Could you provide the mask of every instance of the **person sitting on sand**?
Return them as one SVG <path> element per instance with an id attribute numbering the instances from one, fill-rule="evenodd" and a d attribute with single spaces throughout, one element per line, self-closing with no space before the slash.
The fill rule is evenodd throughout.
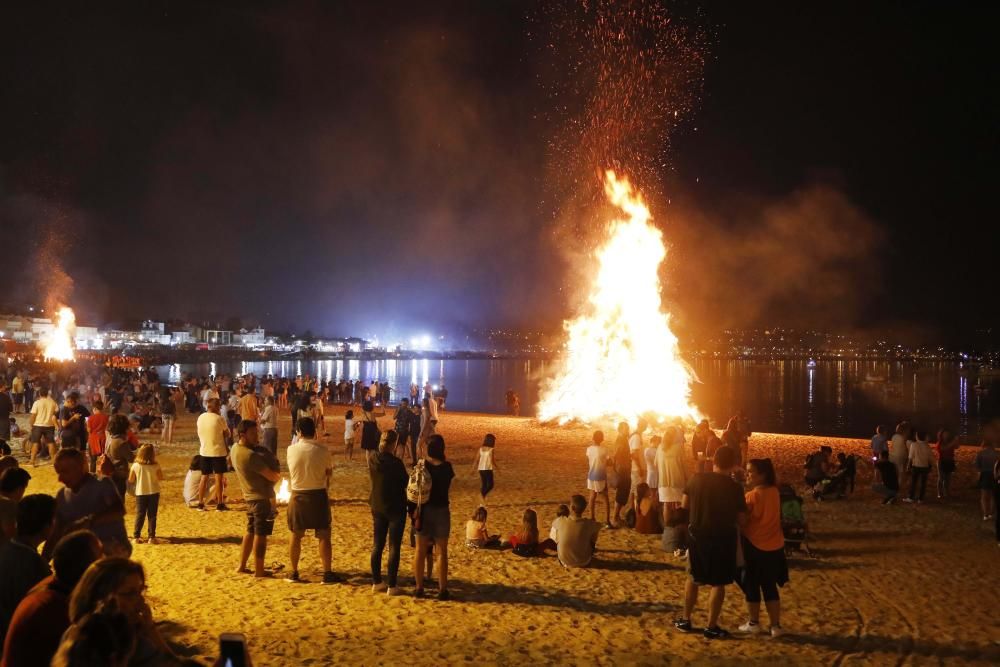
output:
<path id="1" fill-rule="evenodd" d="M 844 483 L 843 492 L 853 493 L 855 488 L 857 469 L 857 457 L 852 454 L 847 454 L 841 452 L 837 454 L 837 474 L 843 475 Z"/>
<path id="2" fill-rule="evenodd" d="M 878 472 L 880 482 L 873 484 L 873 490 L 883 496 L 882 505 L 888 505 L 895 501 L 899 491 L 899 483 L 896 465 L 889 460 L 889 451 L 881 451 L 879 460 L 875 463 L 875 467 Z"/>
<path id="3" fill-rule="evenodd" d="M 688 511 L 680 507 L 668 510 L 667 517 L 661 540 L 661 548 L 668 553 L 672 553 L 676 557 L 682 558 L 686 555 L 687 545 L 687 535 L 689 518 Z"/>
<path id="4" fill-rule="evenodd" d="M 275 498 L 274 484 L 280 481 L 281 475 L 270 466 L 267 456 L 268 451 L 258 447 L 258 430 L 255 422 L 244 421 L 238 425 L 238 440 L 230 453 L 234 469 L 247 505 L 247 522 L 246 531 L 242 541 L 238 573 L 250 573 L 247 565 L 252 549 L 254 557 L 254 576 L 258 578 L 274 576 L 264 566 L 268 537 L 272 534 L 275 516 L 273 509 Z"/>
<path id="5" fill-rule="evenodd" d="M 806 472 L 804 480 L 806 485 L 811 488 L 830 478 L 831 474 L 831 464 L 832 448 L 824 445 L 817 451 L 807 457 L 805 465 Z"/>
<path id="6" fill-rule="evenodd" d="M 719 627 L 718 622 L 725 596 L 725 586 L 734 581 L 736 569 L 737 526 L 746 524 L 747 508 L 742 488 L 730 477 L 738 455 L 732 448 L 725 446 L 716 451 L 712 472 L 695 474 L 688 483 L 681 505 L 689 511 L 688 560 L 689 579 L 686 583 L 683 615 L 674 622 L 675 627 L 682 632 L 694 632 L 691 619 L 701 586 L 711 586 L 708 624 L 702 633 L 706 639 L 727 638 L 729 633 Z"/>
<path id="7" fill-rule="evenodd" d="M 659 506 L 656 502 L 650 486 L 643 482 L 638 485 L 636 490 L 635 511 L 636 518 L 635 531 L 641 534 L 658 534 L 662 532 Z"/>
<path id="8" fill-rule="evenodd" d="M 500 540 L 498 535 L 490 535 L 486 523 L 488 514 L 486 507 L 480 506 L 476 510 L 466 525 L 466 546 L 470 548 L 480 549 L 485 548 L 495 547 L 500 545 Z"/>
<path id="9" fill-rule="evenodd" d="M 514 554 L 525 557 L 533 557 L 542 555 L 545 549 L 555 549 L 556 545 L 549 539 L 539 543 L 539 533 L 537 519 L 537 513 L 531 509 L 526 509 L 522 516 L 522 525 L 520 530 L 503 542 L 501 546 L 511 546 Z"/>
<path id="10" fill-rule="evenodd" d="M 557 543 L 557 528 L 561 520 L 570 518 L 570 511 L 568 505 L 561 503 L 557 509 L 556 516 L 550 528 L 549 538 L 553 543 Z"/>
<path id="11" fill-rule="evenodd" d="M 572 516 L 557 520 L 555 542 L 559 562 L 566 568 L 574 568 L 587 567 L 590 563 L 594 554 L 601 525 L 592 519 L 584 518 L 583 514 L 586 509 L 587 501 L 582 495 L 576 494 L 571 497 L 570 506 Z"/>

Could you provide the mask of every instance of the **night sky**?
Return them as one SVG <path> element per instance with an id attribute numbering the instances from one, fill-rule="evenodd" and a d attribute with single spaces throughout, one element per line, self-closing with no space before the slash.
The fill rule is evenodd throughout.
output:
<path id="1" fill-rule="evenodd" d="M 571 169 L 596 174 L 601 165 L 567 165 L 552 143 L 579 109 L 562 108 L 552 50 L 571 46 L 546 38 L 554 14 L 533 2 L 353 3 L 160 2 L 95 11 L 89 3 L 18 3 L 4 11 L 0 162 L 0 224 L 7 240 L 0 303 L 43 302 L 55 293 L 76 308 L 83 322 L 149 317 L 223 321 L 231 315 L 272 329 L 389 337 L 485 326 L 556 328 L 580 295 L 585 256 L 598 232 L 564 224 L 578 203 L 552 175 Z M 690 111 L 660 146 L 636 146 L 657 156 L 657 183 L 637 183 L 649 191 L 654 214 L 671 244 L 664 289 L 681 330 L 694 337 L 726 327 L 781 324 L 872 331 L 888 328 L 952 335 L 1000 322 L 995 295 L 1000 69 L 994 32 L 1000 15 L 996 3 L 786 3 L 709 2 L 667 5 L 678 26 L 698 26 L 704 37 L 705 77 L 690 90 Z"/>

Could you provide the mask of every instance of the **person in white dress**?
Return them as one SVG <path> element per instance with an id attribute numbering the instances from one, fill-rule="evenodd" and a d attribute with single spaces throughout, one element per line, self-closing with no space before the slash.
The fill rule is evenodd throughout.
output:
<path id="1" fill-rule="evenodd" d="M 687 475 L 683 459 L 684 445 L 683 437 L 675 427 L 669 427 L 666 432 L 657 451 L 655 459 L 659 486 L 658 493 L 663 509 L 664 525 L 668 521 L 670 510 L 677 508 L 681 503 L 687 481 Z"/>

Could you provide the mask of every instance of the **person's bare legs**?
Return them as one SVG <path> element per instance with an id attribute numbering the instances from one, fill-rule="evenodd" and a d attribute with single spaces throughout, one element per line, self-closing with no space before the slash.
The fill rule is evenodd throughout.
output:
<path id="1" fill-rule="evenodd" d="M 36 464 L 36 459 L 39 452 L 40 448 L 38 443 L 33 443 L 31 447 L 30 460 L 30 465 L 35 466 Z"/>
<path id="2" fill-rule="evenodd" d="M 247 564 L 251 551 L 253 547 L 254 535 L 247 532 L 243 537 L 241 545 L 241 550 L 240 563 L 237 572 L 241 573 L 247 571 Z"/>
<path id="3" fill-rule="evenodd" d="M 224 474 L 215 474 L 217 506 L 224 505 Z M 266 542 L 266 535 L 265 540 Z"/>
<path id="4" fill-rule="evenodd" d="M 198 493 L 199 503 L 200 507 L 204 505 L 208 483 L 210 476 L 203 474 L 199 481 Z M 244 557 L 244 566 L 247 559 Z"/>
<path id="5" fill-rule="evenodd" d="M 329 530 L 317 531 L 317 539 L 319 543 L 319 552 L 324 573 L 332 571 L 332 555 L 331 536 Z"/>
<path id="6" fill-rule="evenodd" d="M 596 509 L 595 505 L 596 505 L 597 492 L 591 489 L 590 494 L 590 516 L 591 520 L 595 520 Z"/>
<path id="7" fill-rule="evenodd" d="M 994 513 L 990 511 L 993 501 L 992 491 L 980 489 L 980 501 L 982 512 L 984 519 Z"/>
<path id="8" fill-rule="evenodd" d="M 773 600 L 769 601 L 765 601 L 765 605 L 771 627 L 780 627 L 780 600 Z M 758 618 L 759 616 L 759 603 L 758 605 Z"/>
<path id="9" fill-rule="evenodd" d="M 755 624 L 758 624 L 760 619 L 760 602 L 753 602 L 747 601 L 746 605 L 748 613 L 748 620 Z"/>
<path id="10" fill-rule="evenodd" d="M 605 489 L 601 494 L 604 500 L 606 512 L 606 524 L 611 524 L 611 511 L 610 507 L 609 492 L 606 486 Z"/>
<path id="11" fill-rule="evenodd" d="M 718 621 L 722 608 L 725 596 L 725 586 L 712 586 L 709 598 L 709 611 L 708 628 L 714 628 L 718 626 Z"/>
<path id="12" fill-rule="evenodd" d="M 437 552 L 438 570 L 439 591 L 446 591 L 448 587 L 448 557 L 447 542 L 443 540 L 440 544 L 435 544 L 435 548 Z"/>
<path id="13" fill-rule="evenodd" d="M 292 572 L 298 572 L 298 567 L 301 551 L 301 541 L 305 531 L 296 531 L 292 533 L 289 548 L 289 559 Z"/>
<path id="14" fill-rule="evenodd" d="M 55 456 L 57 451 L 56 446 L 54 442 L 48 442 L 48 449 L 50 457 L 50 462 L 54 463 Z"/>
<path id="15" fill-rule="evenodd" d="M 415 586 L 418 591 L 423 591 L 424 575 L 424 570 L 427 550 L 429 539 L 418 535 L 416 538 L 416 544 L 414 560 L 414 566 Z"/>
<path id="16" fill-rule="evenodd" d="M 690 621 L 693 611 L 698 599 L 699 587 L 692 579 L 688 578 L 685 585 L 684 616 L 683 615 L 684 620 Z"/>
<path id="17" fill-rule="evenodd" d="M 266 576 L 264 565 L 268 540 L 267 536 L 255 536 L 253 541 L 254 557 L 255 570 L 254 575 L 258 578 Z"/>

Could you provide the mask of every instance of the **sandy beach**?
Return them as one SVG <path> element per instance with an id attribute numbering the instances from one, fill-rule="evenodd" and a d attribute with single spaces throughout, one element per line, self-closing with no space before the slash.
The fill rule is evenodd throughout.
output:
<path id="1" fill-rule="evenodd" d="M 246 517 L 235 477 L 230 475 L 231 511 L 201 513 L 184 507 L 181 490 L 188 462 L 198 448 L 191 414 L 179 416 L 176 444 L 160 448 L 160 461 L 166 476 L 157 531 L 169 544 L 135 546 L 134 556 L 148 571 L 148 599 L 166 633 L 195 659 L 214 660 L 220 632 L 245 632 L 256 665 L 527 663 L 586 665 L 597 664 L 996 664 L 1000 659 L 1000 554 L 988 523 L 981 521 L 971 467 L 974 447 L 959 450 L 954 499 L 942 504 L 930 488 L 923 506 L 881 506 L 870 491 L 871 468 L 862 464 L 856 494 L 843 501 L 805 504 L 815 558 L 795 557 L 790 563 L 791 583 L 782 590 L 783 624 L 789 634 L 781 639 L 741 638 L 715 642 L 676 632 L 671 623 L 682 602 L 684 563 L 661 551 L 658 536 L 642 536 L 626 529 L 602 531 L 597 562 L 588 570 L 566 571 L 553 556 L 526 560 L 507 552 L 471 551 L 463 547 L 464 522 L 478 504 L 478 480 L 470 462 L 485 432 L 496 433 L 498 471 L 488 519 L 492 532 L 513 533 L 524 507 L 536 508 L 545 534 L 558 505 L 585 488 L 588 429 L 540 427 L 532 419 L 444 412 L 440 428 L 458 476 L 452 486 L 451 588 L 456 600 L 412 599 L 412 553 L 405 538 L 400 580 L 407 596 L 372 595 L 368 567 L 371 533 L 367 476 L 362 456 L 348 465 L 343 458 L 341 407 L 327 411 L 328 439 L 336 463 L 332 483 L 334 569 L 348 578 L 348 584 L 320 586 L 318 554 L 310 537 L 303 544 L 302 573 L 313 583 L 293 585 L 281 580 L 258 580 L 234 573 Z M 752 436 L 751 456 L 771 456 L 782 477 L 801 487 L 801 464 L 806 454 L 822 444 L 864 456 L 867 441 L 761 434 Z M 268 562 L 287 563 L 289 535 L 283 511 L 268 550 Z M 729 589 L 721 624 L 732 630 L 746 618 L 742 597 L 735 586 Z M 50 465 L 33 469 L 29 492 L 54 492 L 59 488 Z M 288 416 L 280 423 L 281 460 L 289 438 Z M 135 498 L 128 497 L 126 523 L 131 534 Z M 703 624 L 707 595 L 704 591 L 694 624 Z M 391 426 L 391 412 L 380 420 L 383 429 Z"/>

